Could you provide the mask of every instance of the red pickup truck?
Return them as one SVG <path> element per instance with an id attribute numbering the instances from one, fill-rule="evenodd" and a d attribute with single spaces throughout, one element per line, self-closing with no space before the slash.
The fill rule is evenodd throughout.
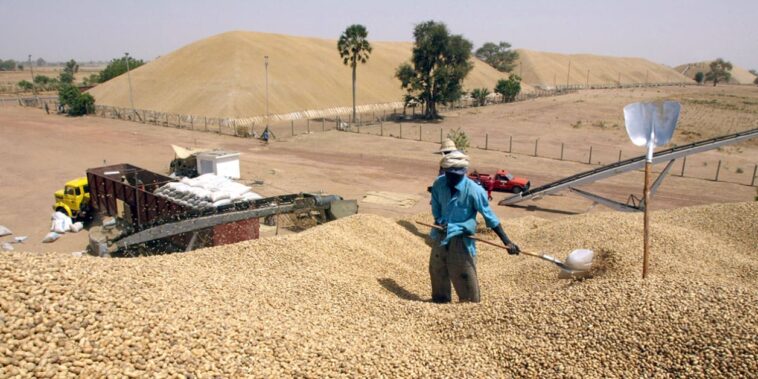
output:
<path id="1" fill-rule="evenodd" d="M 518 194 L 529 189 L 531 183 L 526 178 L 516 177 L 506 170 L 498 170 L 494 177 L 492 175 L 479 173 L 475 171 L 469 174 L 469 178 L 482 185 L 488 192 L 493 191 L 499 191 L 510 192 Z"/>

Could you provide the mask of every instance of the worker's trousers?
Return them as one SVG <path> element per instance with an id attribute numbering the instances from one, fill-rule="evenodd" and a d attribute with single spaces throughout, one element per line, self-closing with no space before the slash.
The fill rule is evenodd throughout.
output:
<path id="1" fill-rule="evenodd" d="M 429 265 L 432 289 L 432 301 L 438 303 L 446 303 L 451 301 L 451 281 L 460 301 L 479 302 L 480 298 L 478 279 L 476 268 L 476 257 L 469 254 L 461 235 L 451 239 L 446 246 L 440 246 L 440 240 L 434 240 Z"/>

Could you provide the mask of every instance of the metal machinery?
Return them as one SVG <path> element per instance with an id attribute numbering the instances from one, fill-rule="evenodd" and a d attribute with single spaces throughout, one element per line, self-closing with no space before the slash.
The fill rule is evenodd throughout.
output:
<path id="1" fill-rule="evenodd" d="M 358 206 L 356 200 L 343 200 L 340 196 L 305 193 L 283 195 L 249 201 L 241 201 L 203 211 L 193 210 L 152 193 L 157 189 L 175 179 L 127 164 L 120 164 L 87 170 L 93 208 L 103 214 L 113 216 L 118 222 L 91 228 L 89 249 L 92 254 L 103 256 L 114 255 L 129 255 L 137 251 L 149 251 L 157 247 L 159 252 L 185 251 L 208 246 L 215 246 L 258 238 L 259 232 L 259 218 L 277 214 L 293 213 L 312 218 L 319 224 L 358 213 Z"/>
<path id="2" fill-rule="evenodd" d="M 560 180 L 537 187 L 509 197 L 499 202 L 499 205 L 510 205 L 531 199 L 539 199 L 547 195 L 568 189 L 597 203 L 622 211 L 643 211 L 645 206 L 644 202 L 638 200 L 631 194 L 626 204 L 610 199 L 576 188 L 576 186 L 586 184 L 634 170 L 644 168 L 646 156 L 642 155 L 564 178 Z M 670 170 L 675 160 L 690 155 L 714 149 L 726 145 L 758 137 L 758 128 L 737 133 L 718 137 L 660 151 L 654 154 L 652 164 L 668 162 L 653 184 L 650 190 L 651 195 L 655 193 Z"/>

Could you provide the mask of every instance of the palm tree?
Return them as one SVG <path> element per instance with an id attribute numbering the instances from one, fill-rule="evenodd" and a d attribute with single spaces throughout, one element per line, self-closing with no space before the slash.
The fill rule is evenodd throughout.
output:
<path id="1" fill-rule="evenodd" d="M 356 120 L 356 70 L 358 62 L 362 63 L 366 63 L 372 50 L 370 43 L 366 40 L 368 32 L 364 25 L 357 24 L 349 26 L 342 34 L 338 40 L 337 47 L 345 65 L 349 65 L 352 69 L 352 88 L 353 110 L 353 120 Z"/>

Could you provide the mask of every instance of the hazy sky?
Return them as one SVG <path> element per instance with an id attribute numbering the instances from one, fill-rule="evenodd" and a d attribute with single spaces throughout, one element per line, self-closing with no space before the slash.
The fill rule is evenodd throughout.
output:
<path id="1" fill-rule="evenodd" d="M 83 61 L 106 60 L 122 55 L 126 51 L 138 58 L 153 59 L 199 39 L 230 30 L 246 30 L 336 39 L 348 24 L 357 23 L 367 25 L 370 40 L 411 41 L 414 24 L 431 19 L 445 22 L 453 33 L 462 34 L 477 46 L 487 41 L 508 41 L 516 47 L 544 51 L 642 57 L 672 66 L 685 63 L 722 57 L 744 68 L 758 68 L 758 0 L 622 1 L 577 0 L 573 1 L 507 0 L 477 1 L 454 0 L 418 1 L 375 0 L 371 1 L 313 1 L 273 0 L 268 1 L 120 0 L 45 1 L 41 0 L 0 0 L 0 59 L 26 60 L 28 54 L 53 62 L 72 58 Z"/>

